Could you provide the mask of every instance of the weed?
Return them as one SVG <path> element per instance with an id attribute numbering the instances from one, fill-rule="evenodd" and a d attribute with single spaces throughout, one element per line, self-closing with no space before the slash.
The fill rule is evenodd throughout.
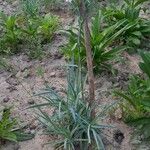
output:
<path id="1" fill-rule="evenodd" d="M 112 126 L 102 124 L 98 124 L 97 121 L 101 119 L 101 117 L 104 117 L 105 115 L 104 111 L 98 115 L 97 114 L 96 118 L 92 118 L 92 114 L 91 114 L 93 108 L 89 107 L 89 105 L 84 96 L 83 78 L 80 73 L 78 69 L 77 70 L 74 66 L 70 66 L 72 67 L 69 67 L 69 72 L 67 80 L 68 86 L 66 90 L 66 96 L 63 97 L 57 93 L 48 86 L 40 93 L 36 95 L 39 96 L 46 100 L 46 102 L 42 104 L 38 104 L 31 107 L 32 108 L 37 108 L 39 111 L 38 118 L 41 123 L 46 127 L 46 134 L 57 136 L 58 140 L 50 142 L 46 144 L 52 144 L 57 149 L 72 150 L 77 148 L 77 147 L 83 150 L 86 150 L 89 144 L 93 143 L 94 144 L 96 149 L 101 150 L 99 149 L 104 149 L 103 138 L 104 137 L 103 133 L 103 129 L 111 127 Z M 45 107 L 50 107 L 54 108 L 55 112 L 51 115 L 43 110 L 42 108 Z"/>
<path id="2" fill-rule="evenodd" d="M 12 53 L 18 51 L 17 46 L 20 41 L 21 33 L 19 29 L 17 28 L 16 24 L 17 20 L 17 16 L 16 15 L 8 16 L 3 13 L 0 13 L 0 25 L 2 29 L 2 36 L 0 38 L 0 52 L 3 53 L 9 53 L 7 54 Z"/>
<path id="3" fill-rule="evenodd" d="M 61 9 L 62 7 L 61 8 L 62 4 L 63 6 L 64 0 L 42 0 L 42 2 L 46 9 L 48 11 L 52 9 L 53 10 Z"/>
<path id="4" fill-rule="evenodd" d="M 150 68 L 149 70 L 150 62 L 150 53 L 145 53 L 141 52 L 140 55 L 142 58 L 143 62 L 139 62 L 141 63 L 139 65 L 141 69 L 149 78 L 150 80 Z"/>
<path id="5" fill-rule="evenodd" d="M 28 53 L 29 58 L 34 59 L 42 60 L 44 58 L 45 54 L 45 51 L 44 53 L 43 48 L 41 44 L 41 40 L 38 38 L 39 39 L 35 38 L 31 38 L 33 39 L 30 41 L 28 41 L 29 50 Z"/>
<path id="6" fill-rule="evenodd" d="M 21 0 L 20 3 L 21 7 L 23 12 L 26 17 L 33 18 L 39 16 L 40 8 L 40 1 L 38 0 Z"/>
<path id="7" fill-rule="evenodd" d="M 46 43 L 51 41 L 55 32 L 58 28 L 59 24 L 59 19 L 58 17 L 53 15 L 47 14 L 45 16 L 27 17 L 20 15 L 8 16 L 2 13 L 1 12 L 0 21 L 2 29 L 2 35 L 0 38 L 0 53 L 4 53 L 9 54 L 15 53 L 19 50 L 18 48 L 19 44 L 27 45 L 27 48 L 28 46 L 30 52 L 29 55 L 32 58 L 37 58 L 42 59 L 43 55 L 44 57 L 44 53 L 42 50 L 42 43 L 45 42 L 47 42 Z"/>
<path id="8" fill-rule="evenodd" d="M 122 28 L 128 24 L 133 23 L 134 23 L 134 26 L 131 28 L 125 31 L 122 37 L 126 44 L 130 45 L 132 47 L 136 47 L 140 45 L 141 44 L 141 40 L 145 37 L 150 35 L 150 23 L 148 20 L 141 18 L 140 19 L 141 5 L 145 2 L 149 0 L 124 0 L 123 4 L 122 4 L 118 6 L 115 4 L 116 5 L 112 5 L 103 9 L 103 13 L 105 17 L 106 15 L 106 22 L 108 23 L 108 27 L 109 26 L 123 19 L 127 19 L 128 21 L 124 23 L 121 27 Z"/>
<path id="9" fill-rule="evenodd" d="M 129 24 L 122 28 L 120 27 L 128 20 L 123 20 L 119 21 L 115 24 L 107 28 L 102 29 L 104 28 L 101 25 L 103 21 L 103 17 L 102 16 L 100 11 L 97 16 L 92 18 L 92 21 L 90 31 L 91 39 L 91 43 L 93 55 L 93 62 L 95 70 L 95 71 L 110 70 L 111 70 L 111 65 L 108 63 L 116 59 L 120 52 L 121 52 L 127 48 L 128 47 L 119 45 L 116 47 L 113 46 L 113 42 L 114 44 L 115 40 L 118 40 L 121 35 L 128 29 L 132 27 L 135 24 Z M 75 30 L 69 30 L 68 29 L 67 34 L 69 37 L 69 42 L 66 47 L 62 49 L 66 57 L 70 59 L 73 55 L 76 63 L 79 59 L 79 55 L 80 55 L 82 64 L 83 63 L 84 65 L 86 61 L 86 57 L 85 52 L 83 29 L 81 32 L 80 43 L 80 49 L 79 51 L 78 44 L 78 30 L 81 30 L 78 28 L 73 29 Z"/>
<path id="10" fill-rule="evenodd" d="M 16 142 L 17 141 L 17 137 L 16 136 L 13 132 L 13 128 L 14 128 L 16 124 L 16 120 L 15 119 L 11 120 L 10 117 L 10 109 L 4 109 L 2 113 L 2 115 L 0 121 L 0 139 L 3 140 L 1 139 L 6 140 L 8 140 Z"/>
<path id="11" fill-rule="evenodd" d="M 36 72 L 37 76 L 42 77 L 44 76 L 45 71 L 43 67 L 41 66 L 40 66 L 36 68 Z"/>
<path id="12" fill-rule="evenodd" d="M 128 122 L 128 123 L 140 128 L 141 129 L 140 132 L 142 132 L 145 136 L 146 138 L 150 138 L 149 128 L 150 114 L 150 76 L 149 71 L 150 57 L 150 53 L 145 53 L 141 52 L 140 54 L 143 60 L 144 61 L 140 63 L 140 67 L 145 74 L 146 76 L 143 78 L 140 77 L 135 75 L 130 79 L 129 85 L 127 91 L 123 92 L 115 92 L 118 96 L 124 100 L 121 104 L 120 104 L 123 111 L 125 121 Z"/>
<path id="13" fill-rule="evenodd" d="M 26 134 L 20 131 L 20 129 L 19 131 L 17 127 L 17 123 L 16 119 L 14 119 L 10 117 L 11 113 L 10 110 L 12 109 L 8 108 L 3 109 L 5 110 L 0 111 L 0 141 L 7 140 L 14 142 L 26 140 L 32 139 L 35 136 L 32 134 Z"/>
<path id="14" fill-rule="evenodd" d="M 41 35 L 42 35 L 43 39 L 47 41 L 50 41 L 52 38 L 57 29 L 58 29 L 59 25 L 59 17 L 53 15 L 47 14 L 45 16 L 41 18 L 39 28 L 38 26 L 37 33 Z"/>

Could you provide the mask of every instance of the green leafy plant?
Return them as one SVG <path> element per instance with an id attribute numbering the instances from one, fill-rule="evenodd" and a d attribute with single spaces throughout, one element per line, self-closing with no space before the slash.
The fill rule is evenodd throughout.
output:
<path id="1" fill-rule="evenodd" d="M 149 1 L 147 0 L 124 0 L 124 2 L 120 5 L 114 4 L 116 5 L 110 5 L 110 6 L 103 9 L 103 13 L 105 17 L 106 15 L 106 19 L 105 19 L 109 26 L 119 21 L 119 20 L 126 19 L 129 21 L 125 22 L 121 28 L 125 26 L 130 23 L 134 23 L 135 25 L 131 28 L 127 30 L 126 31 L 123 35 L 122 38 L 125 42 L 126 43 L 133 47 L 137 46 L 141 44 L 141 40 L 145 39 L 143 38 L 150 35 L 150 23 L 149 21 L 145 19 L 140 17 L 140 13 L 142 8 L 141 7 L 144 2 Z"/>
<path id="2" fill-rule="evenodd" d="M 4 109 L 2 113 L 2 115 L 0 121 L 0 140 L 7 140 L 16 142 L 17 140 L 17 138 L 14 132 L 13 131 L 14 128 L 16 124 L 16 120 L 15 119 L 11 120 L 10 117 L 10 109 Z"/>
<path id="3" fill-rule="evenodd" d="M 41 40 L 36 38 L 33 38 L 32 40 L 28 42 L 28 45 L 29 49 L 28 54 L 29 58 L 34 59 L 42 60 L 44 58 L 45 54 L 45 52 L 43 50 L 42 43 L 41 45 Z"/>
<path id="4" fill-rule="evenodd" d="M 128 24 L 122 28 L 120 27 L 128 20 L 123 20 L 119 21 L 115 24 L 107 28 L 103 28 L 103 26 L 101 26 L 103 21 L 103 17 L 101 14 L 101 12 L 99 12 L 97 16 L 92 18 L 92 21 L 90 31 L 91 43 L 93 55 L 93 63 L 96 71 L 97 70 L 101 70 L 101 71 L 106 69 L 111 70 L 111 66 L 109 63 L 110 61 L 114 61 L 120 53 L 128 47 L 119 45 L 117 47 L 113 46 L 114 42 L 118 40 L 119 40 L 119 38 L 126 30 L 131 28 L 134 24 L 135 23 Z M 69 30 L 66 32 L 69 37 L 69 42 L 66 47 L 62 49 L 66 57 L 70 59 L 73 55 L 76 63 L 77 62 L 78 62 L 80 55 L 81 61 L 84 65 L 86 61 L 85 49 L 84 44 L 84 37 L 82 28 L 81 30 L 80 44 L 80 48 L 78 48 L 78 36 L 79 38 L 78 32 L 79 28 L 76 28 L 72 30 Z"/>
<path id="5" fill-rule="evenodd" d="M 40 25 L 40 21 L 41 17 L 40 16 L 35 18 L 27 18 L 24 16 L 20 16 L 18 19 L 17 23 L 20 29 L 23 34 L 23 37 L 25 40 L 28 39 L 31 41 L 33 40 L 31 39 L 37 37 L 37 30 Z"/>
<path id="6" fill-rule="evenodd" d="M 56 16 L 48 14 L 44 15 L 46 16 L 41 16 L 34 18 L 25 18 L 25 21 L 24 18 L 21 18 L 22 21 L 22 19 L 24 20 L 23 24 L 20 24 L 20 30 L 22 31 L 24 39 L 28 46 L 29 52 L 29 57 L 35 59 L 42 59 L 44 55 L 44 52 L 42 46 L 43 43 L 51 42 L 52 39 L 56 30 L 58 29 L 59 25 L 59 18 Z"/>
<path id="7" fill-rule="evenodd" d="M 59 19 L 58 17 L 53 15 L 47 14 L 45 16 L 27 17 L 23 16 L 25 15 L 20 15 L 8 16 L 2 13 L 1 12 L 0 19 L 0 26 L 2 29 L 2 36 L 0 36 L 0 52 L 3 53 L 11 54 L 17 52 L 18 49 L 19 51 L 19 45 L 21 44 L 29 48 L 29 53 L 32 58 L 37 58 L 41 59 L 42 58 L 44 53 L 42 50 L 42 45 L 44 41 L 46 43 L 51 41 L 53 36 L 54 36 L 55 31 L 58 29 L 59 25 Z"/>
<path id="8" fill-rule="evenodd" d="M 129 85 L 127 91 L 123 92 L 115 92 L 116 94 L 117 95 L 124 100 L 120 105 L 122 109 L 124 117 L 126 122 L 140 128 L 141 129 L 140 132 L 142 132 L 145 136 L 146 138 L 150 138 L 150 134 L 149 129 L 150 129 L 149 125 L 150 117 L 150 78 L 149 73 L 150 53 L 145 53 L 141 52 L 140 54 L 143 60 L 139 65 L 142 70 L 147 76 L 142 78 L 139 76 L 132 76 L 132 78 L 130 80 Z"/>
<path id="9" fill-rule="evenodd" d="M 33 18 L 39 16 L 40 8 L 40 1 L 38 0 L 21 0 L 20 3 L 20 5 L 25 16 L 31 18 Z"/>
<path id="10" fill-rule="evenodd" d="M 149 78 L 150 80 L 150 68 L 149 70 L 150 62 L 150 53 L 145 52 L 147 53 L 143 52 L 141 52 L 140 55 L 142 58 L 143 62 L 140 62 L 139 66 L 144 73 L 146 73 L 146 74 Z"/>
<path id="11" fill-rule="evenodd" d="M 16 24 L 17 20 L 17 16 L 16 15 L 8 16 L 3 13 L 0 13 L 0 26 L 2 29 L 2 35 L 0 37 L 0 49 L 1 53 L 12 53 L 18 51 L 17 46 L 20 41 L 21 32 L 20 31 Z"/>
<path id="12" fill-rule="evenodd" d="M 19 131 L 21 130 L 17 128 L 17 124 L 18 124 L 16 120 L 16 119 L 11 118 L 11 114 L 10 110 L 11 110 L 10 108 L 6 108 L 1 111 L 0 112 L 0 142 L 6 140 L 13 142 L 28 140 L 33 138 L 35 136 L 32 134 L 27 134 L 21 131 Z"/>
<path id="13" fill-rule="evenodd" d="M 84 95 L 83 77 L 82 77 L 80 72 L 78 69 L 71 65 L 71 67 L 69 67 L 69 72 L 67 80 L 68 86 L 66 90 L 66 94 L 67 95 L 63 96 L 60 95 L 51 88 L 48 86 L 40 93 L 36 95 L 45 99 L 45 103 L 39 104 L 30 107 L 33 108 L 37 108 L 39 111 L 38 118 L 41 123 L 45 126 L 46 130 L 46 134 L 53 135 L 57 137 L 57 140 L 50 142 L 46 144 L 52 144 L 57 149 L 72 150 L 77 149 L 77 147 L 83 150 L 86 150 L 88 146 L 92 143 L 95 148 L 99 150 L 104 149 L 103 138 L 104 136 L 103 131 L 105 128 L 109 128 L 112 126 L 102 124 L 97 122 L 101 122 L 101 119 L 107 114 L 105 114 L 108 107 L 103 108 L 102 111 L 93 118 L 91 113 L 94 108 L 95 108 L 93 104 L 93 108 L 91 108 L 86 100 L 85 96 Z M 47 108 L 51 107 L 55 110 L 53 114 L 51 115 L 43 109 L 41 108 Z"/>
<path id="14" fill-rule="evenodd" d="M 47 40 L 50 41 L 52 38 L 57 29 L 58 29 L 59 25 L 59 17 L 49 14 L 46 14 L 45 16 L 40 19 L 40 24 L 37 30 L 38 34 L 43 35 L 41 36 L 45 39 L 43 40 Z"/>

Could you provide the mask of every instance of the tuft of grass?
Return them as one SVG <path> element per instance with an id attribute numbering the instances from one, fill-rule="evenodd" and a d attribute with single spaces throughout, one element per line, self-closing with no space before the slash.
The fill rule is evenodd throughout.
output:
<path id="1" fill-rule="evenodd" d="M 97 114 L 95 118 L 93 118 L 91 113 L 93 108 L 94 110 L 96 106 L 97 105 L 93 105 L 92 109 L 88 104 L 87 100 L 84 95 L 84 88 L 85 82 L 83 82 L 84 79 L 77 67 L 71 65 L 68 72 L 66 93 L 65 97 L 60 95 L 50 87 L 48 86 L 44 89 L 43 89 L 41 93 L 35 95 L 44 99 L 45 101 L 44 103 L 31 106 L 30 108 L 35 108 L 39 110 L 38 116 L 38 120 L 42 123 L 45 128 L 45 133 L 48 135 L 52 135 L 57 137 L 57 140 L 46 143 L 47 144 L 52 144 L 55 148 L 56 149 L 73 150 L 77 148 L 77 147 L 83 150 L 87 150 L 88 146 L 92 144 L 94 148 L 98 149 L 99 150 L 105 149 L 103 142 L 104 135 L 103 132 L 104 129 L 111 128 L 112 126 L 105 124 L 101 123 L 103 117 L 104 118 L 106 114 L 107 110 L 106 108 L 102 110 L 103 111 L 98 114 Z M 43 108 L 50 108 L 55 110 L 52 115 L 46 112 Z"/>
<path id="2" fill-rule="evenodd" d="M 32 134 L 26 134 L 19 129 L 17 127 L 17 120 L 12 118 L 11 119 L 11 114 L 10 110 L 12 109 L 8 108 L 5 108 L 2 110 L 0 110 L 0 141 L 4 141 L 7 140 L 13 142 L 15 142 L 22 141 L 31 139 L 35 136 Z"/>
<path id="3" fill-rule="evenodd" d="M 126 21 L 121 27 L 122 28 L 128 24 L 133 23 L 135 25 L 125 31 L 121 38 L 123 39 L 124 43 L 130 45 L 130 47 L 135 48 L 136 48 L 141 45 L 141 41 L 150 35 L 150 21 L 147 19 L 142 18 L 140 17 L 140 13 L 141 11 L 145 12 L 144 8 L 142 8 L 142 5 L 149 0 L 122 0 L 124 1 L 120 4 L 113 3 L 113 4 L 107 7 L 103 8 L 103 15 L 106 16 L 105 20 L 107 25 L 110 26 L 116 23 L 121 20 L 126 19 L 127 19 L 127 23 Z"/>
<path id="4" fill-rule="evenodd" d="M 29 56 L 30 58 L 41 59 L 44 57 L 44 53 L 42 49 L 42 44 L 51 42 L 54 35 L 56 31 L 59 27 L 60 22 L 59 21 L 59 17 L 55 16 L 56 15 L 47 14 L 44 16 L 35 16 L 37 17 L 30 16 L 28 17 L 21 14 L 19 15 L 14 15 L 10 16 L 6 15 L 2 12 L 0 15 L 0 26 L 2 29 L 2 34 L 0 37 L 0 53 L 3 54 L 13 54 L 18 52 L 19 51 L 19 47 L 20 45 L 27 46 L 29 49 Z"/>
<path id="5" fill-rule="evenodd" d="M 118 21 L 118 22 L 113 25 L 109 27 L 105 28 L 102 26 L 104 19 L 100 11 L 96 16 L 92 18 L 91 26 L 90 28 L 91 44 L 93 59 L 93 63 L 95 71 L 100 71 L 100 72 L 104 70 L 112 70 L 111 62 L 116 60 L 120 53 L 128 48 L 128 46 L 123 46 L 120 44 L 117 45 L 119 46 L 113 46 L 115 45 L 114 43 L 119 40 L 120 37 L 126 30 L 131 28 L 134 24 L 135 23 L 128 24 L 122 28 L 121 28 L 123 24 L 127 22 L 127 20 L 126 19 Z M 82 62 L 84 66 L 86 63 L 86 56 L 85 51 L 84 40 L 83 29 L 79 29 L 79 27 L 78 27 L 71 30 L 66 31 L 67 36 L 69 37 L 69 41 L 68 43 L 62 50 L 65 56 L 69 59 L 71 59 L 73 55 L 76 63 L 77 63 L 80 57 Z M 81 30 L 80 41 L 80 50 L 78 47 L 78 36 L 79 38 L 78 31 Z"/>
<path id="6" fill-rule="evenodd" d="M 0 53 L 5 53 L 7 54 L 12 53 L 16 53 L 18 50 L 18 43 L 20 42 L 21 32 L 16 25 L 17 20 L 17 16 L 15 15 L 8 16 L 1 12 L 0 15 L 0 28 L 2 29 L 2 33 L 0 37 Z"/>
<path id="7" fill-rule="evenodd" d="M 28 18 L 33 18 L 39 16 L 40 10 L 40 4 L 41 4 L 39 0 L 20 0 L 20 5 L 23 12 L 25 16 L 30 17 Z"/>
<path id="8" fill-rule="evenodd" d="M 132 77 L 129 82 L 128 88 L 127 90 L 122 92 L 118 91 L 115 92 L 118 97 L 119 97 L 123 100 L 120 104 L 120 106 L 122 109 L 123 113 L 124 121 L 138 128 L 139 129 L 138 132 L 143 134 L 147 139 L 150 138 L 150 125 L 149 127 L 150 119 L 150 78 L 149 74 L 150 68 L 149 69 L 150 59 L 150 53 L 148 52 L 140 52 L 143 62 L 142 61 L 139 65 L 144 74 L 145 72 L 145 77 L 138 76 L 136 75 L 132 76 Z"/>

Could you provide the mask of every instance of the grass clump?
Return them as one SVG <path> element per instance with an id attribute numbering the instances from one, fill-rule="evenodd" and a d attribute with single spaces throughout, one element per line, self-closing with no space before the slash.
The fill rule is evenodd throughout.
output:
<path id="1" fill-rule="evenodd" d="M 145 137 L 149 139 L 150 137 L 150 125 L 149 127 L 150 119 L 150 71 L 149 67 L 150 63 L 150 53 L 148 52 L 141 52 L 140 54 L 143 60 L 139 65 L 141 69 L 145 75 L 143 78 L 140 76 L 135 75 L 130 79 L 129 84 L 127 91 L 121 92 L 114 92 L 123 100 L 120 105 L 122 109 L 123 113 L 124 121 L 139 128 L 139 132 L 143 134 Z"/>
<path id="2" fill-rule="evenodd" d="M 96 16 L 92 18 L 92 20 L 90 30 L 91 46 L 93 58 L 93 63 L 95 71 L 100 71 L 100 72 L 104 70 L 112 70 L 112 68 L 111 63 L 117 59 L 119 55 L 123 50 L 127 49 L 127 46 L 122 46 L 121 43 L 117 46 L 113 46 L 116 44 L 114 44 L 126 30 L 131 28 L 134 25 L 132 24 L 128 24 L 122 28 L 121 28 L 123 24 L 127 22 L 127 20 L 126 19 L 118 21 L 118 22 L 111 26 L 106 28 L 102 26 L 104 22 L 104 18 L 101 13 L 100 11 Z M 78 61 L 80 57 L 81 59 L 81 61 L 85 66 L 86 62 L 86 56 L 85 52 L 84 40 L 83 29 L 81 29 L 80 45 L 80 49 L 78 46 L 78 40 L 79 34 L 78 36 L 78 31 L 80 31 L 80 28 L 74 28 L 73 30 L 69 30 L 68 29 L 67 34 L 69 38 L 69 42 L 66 46 L 66 47 L 62 49 L 65 56 L 69 59 L 71 59 L 73 55 L 75 59 L 76 64 Z"/>
<path id="3" fill-rule="evenodd" d="M 0 18 L 0 26 L 2 30 L 2 34 L 0 37 L 0 53 L 3 54 L 10 54 L 17 53 L 22 48 L 18 47 L 22 45 L 24 46 L 28 45 L 27 46 L 29 49 L 29 54 L 31 57 L 32 58 L 37 58 L 41 59 L 44 53 L 42 50 L 42 44 L 45 43 L 51 42 L 52 39 L 55 33 L 59 26 L 59 18 L 56 16 L 49 14 L 44 15 L 46 16 L 25 16 L 21 14 L 16 15 L 12 15 L 10 16 L 3 13 L 1 13 Z"/>
<path id="4" fill-rule="evenodd" d="M 0 142 L 7 141 L 15 142 L 29 140 L 33 138 L 35 136 L 32 134 L 27 134 L 21 131 L 17 126 L 18 125 L 17 120 L 11 117 L 11 109 L 9 108 L 5 108 L 2 110 L 0 110 Z"/>
<path id="5" fill-rule="evenodd" d="M 121 27 L 122 28 L 128 24 L 133 23 L 134 23 L 134 27 L 133 25 L 132 28 L 126 30 L 122 36 L 123 37 L 121 37 L 125 44 L 126 44 L 133 48 L 137 48 L 141 43 L 141 41 L 145 40 L 150 34 L 150 21 L 147 19 L 141 17 L 141 11 L 145 12 L 144 8 L 142 8 L 143 3 L 149 0 L 123 0 L 123 2 L 121 3 L 117 3 L 118 5 L 111 3 L 111 5 L 106 7 L 107 8 L 103 8 L 103 15 L 107 17 L 105 19 L 108 26 L 110 26 L 119 21 L 125 19 L 127 19 L 127 23 L 126 21 Z"/>
<path id="6" fill-rule="evenodd" d="M 57 140 L 47 143 L 48 144 L 52 144 L 56 149 L 73 150 L 78 149 L 87 150 L 88 146 L 92 144 L 94 149 L 99 149 L 97 150 L 105 149 L 104 147 L 103 140 L 104 136 L 103 131 L 105 128 L 109 128 L 112 127 L 106 124 L 106 125 L 101 122 L 103 117 L 105 117 L 105 109 L 99 114 L 94 118 L 93 118 L 91 113 L 93 108 L 94 110 L 95 109 L 95 105 L 94 104 L 92 109 L 88 103 L 87 100 L 84 95 L 83 84 L 83 79 L 78 69 L 74 67 L 70 67 L 68 76 L 67 80 L 67 84 L 66 95 L 62 96 L 56 92 L 51 88 L 47 86 L 41 93 L 37 94 L 37 96 L 39 96 L 45 99 L 45 103 L 32 106 L 31 108 L 36 108 L 39 110 L 38 117 L 39 121 L 44 125 L 46 134 L 51 135 L 57 136 Z M 54 109 L 55 110 L 53 114 L 51 115 L 45 111 L 44 111 L 43 107 L 49 108 L 50 107 Z"/>
<path id="7" fill-rule="evenodd" d="M 1 36 L 0 37 L 0 53 L 5 53 L 7 54 L 12 53 L 16 53 L 18 50 L 18 45 L 21 40 L 21 30 L 18 28 L 17 23 L 17 16 L 15 15 L 8 16 L 3 13 L 0 13 L 0 25 L 2 32 Z"/>

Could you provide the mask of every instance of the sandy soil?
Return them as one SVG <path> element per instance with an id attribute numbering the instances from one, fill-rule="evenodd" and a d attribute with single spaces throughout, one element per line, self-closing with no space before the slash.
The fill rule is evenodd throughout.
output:
<path id="1" fill-rule="evenodd" d="M 7 106 L 13 106 L 12 115 L 16 117 L 22 126 L 26 126 L 26 131 L 30 133 L 36 133 L 35 138 L 29 141 L 22 142 L 18 143 L 7 143 L 4 145 L 0 146 L 0 150 L 52 150 L 51 146 L 43 146 L 44 142 L 51 141 L 51 138 L 41 134 L 42 132 L 42 128 L 41 124 L 37 121 L 35 117 L 35 113 L 33 109 L 24 109 L 35 103 L 41 103 L 43 100 L 33 96 L 33 93 L 40 91 L 40 89 L 44 88 L 45 83 L 47 83 L 55 88 L 59 92 L 63 92 L 65 87 L 66 81 L 66 73 L 65 66 L 66 62 L 59 52 L 61 46 L 66 43 L 66 39 L 61 35 L 57 34 L 54 39 L 52 43 L 45 45 L 45 51 L 48 56 L 41 61 L 35 60 L 30 60 L 27 55 L 22 52 L 9 58 L 7 58 L 9 63 L 13 69 L 13 71 L 9 72 L 5 70 L 0 70 L 0 108 Z M 123 62 L 115 65 L 118 70 L 118 74 L 115 78 L 108 74 L 103 74 L 97 77 L 95 82 L 96 88 L 96 93 L 97 101 L 104 104 L 113 102 L 114 100 L 110 94 L 117 86 L 122 87 L 126 85 L 128 78 L 129 74 L 134 73 L 139 73 L 138 63 L 140 59 L 136 54 L 131 56 L 124 52 L 123 57 L 126 63 Z M 133 150 L 135 149 L 130 139 L 131 134 L 133 129 L 130 128 L 121 121 L 120 112 L 115 112 L 114 118 L 109 116 L 105 121 L 110 124 L 112 124 L 117 127 L 115 130 L 119 130 L 124 134 L 124 138 L 121 144 L 117 144 L 114 139 L 113 134 L 114 130 L 112 131 L 108 131 L 108 139 L 109 143 L 106 150 Z M 17 5 L 17 1 L 13 2 L 13 4 L 10 4 L 6 1 L 0 0 L 0 8 L 9 14 L 14 11 Z M 69 16 L 65 14 L 63 16 L 60 12 L 62 19 L 64 25 L 68 24 L 73 20 Z M 150 150 L 150 146 L 146 146 L 144 150 Z M 43 74 L 39 74 L 39 70 L 42 70 Z M 112 143 L 114 147 L 110 146 Z"/>

